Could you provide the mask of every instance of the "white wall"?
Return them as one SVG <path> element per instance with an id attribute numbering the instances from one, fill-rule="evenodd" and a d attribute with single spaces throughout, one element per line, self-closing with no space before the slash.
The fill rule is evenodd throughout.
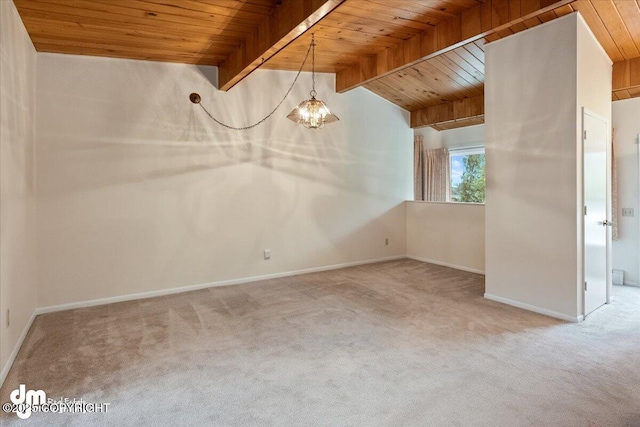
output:
<path id="1" fill-rule="evenodd" d="M 478 273 L 484 273 L 485 267 L 485 251 L 484 247 L 485 239 L 485 206 L 480 204 L 407 201 L 407 256 L 415 259 Z"/>
<path id="2" fill-rule="evenodd" d="M 638 135 L 640 131 L 640 98 L 613 102 L 612 124 L 616 131 L 615 147 L 616 151 L 618 179 L 618 190 L 619 194 L 618 205 L 619 240 L 613 242 L 613 268 L 624 270 L 625 274 L 625 284 L 636 285 L 640 284 L 639 271 L 640 256 L 639 249 L 639 242 L 640 234 L 639 225 L 640 207 L 638 199 L 639 186 L 638 163 Z M 621 212 L 622 208 L 634 208 L 634 217 L 622 217 Z"/>
<path id="3" fill-rule="evenodd" d="M 35 146 L 35 93 L 36 53 L 12 1 L 0 1 L 0 315 L 0 385 L 4 379 L 21 339 L 24 335 L 34 312 L 36 302 L 35 251 L 35 168 L 34 162 Z M 6 310 L 10 310 L 10 326 L 7 327 Z"/>
<path id="4" fill-rule="evenodd" d="M 485 141 L 484 130 L 485 124 L 477 125 L 441 131 L 428 127 L 417 128 L 413 130 L 415 135 L 422 135 L 424 138 L 424 149 L 451 148 L 457 148 L 484 145 Z"/>
<path id="5" fill-rule="evenodd" d="M 305 73 L 280 111 L 258 128 L 241 132 L 229 131 L 213 123 L 187 99 L 190 92 L 200 92 L 204 105 L 220 118 L 239 127 L 260 118 L 278 102 L 294 78 L 294 72 L 258 71 L 227 93 L 219 92 L 206 77 L 215 73 L 215 69 L 185 65 L 49 54 L 41 54 L 38 59 L 37 127 L 38 141 L 38 303 L 41 307 L 373 259 L 404 255 L 406 251 L 406 219 L 403 201 L 411 196 L 412 138 L 408 113 L 363 89 L 336 95 L 333 75 L 317 75 L 317 92 L 342 120 L 321 130 L 309 130 L 286 119 L 290 110 L 309 94 L 311 76 Z M 272 249 L 272 260 L 263 260 L 264 248 Z"/>
<path id="6" fill-rule="evenodd" d="M 407 201 L 407 257 L 479 273 L 483 273 L 485 268 L 485 232 L 484 204 L 474 204 Z M 428 127 L 414 129 L 414 135 L 424 136 L 424 149 L 455 148 L 484 145 L 484 124 L 441 131 Z"/>
<path id="7" fill-rule="evenodd" d="M 611 64 L 602 52 L 589 46 L 595 39 L 578 36 L 579 26 L 586 25 L 577 14 L 572 14 L 490 44 L 486 46 L 485 112 L 487 183 L 486 212 L 486 292 L 489 297 L 568 319 L 577 319 L 581 314 L 581 249 L 579 241 L 581 195 L 578 166 L 581 158 L 579 132 L 579 110 L 582 105 L 602 114 L 610 104 Z M 579 49 L 599 56 L 592 58 L 590 68 L 578 67 Z M 589 84 L 596 95 L 590 99 L 577 92 Z M 599 99 L 603 92 L 607 98 Z"/>

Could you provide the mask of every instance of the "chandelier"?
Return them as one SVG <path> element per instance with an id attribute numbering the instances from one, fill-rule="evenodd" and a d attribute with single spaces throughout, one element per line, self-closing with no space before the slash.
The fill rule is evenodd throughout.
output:
<path id="1" fill-rule="evenodd" d="M 311 51 L 312 55 L 312 89 L 310 93 L 311 98 L 303 101 L 287 116 L 287 118 L 310 129 L 316 129 L 323 128 L 325 124 L 334 122 L 340 120 L 337 116 L 331 113 L 329 109 L 323 101 L 316 99 L 317 93 L 315 89 L 315 37 L 312 33 Z"/>

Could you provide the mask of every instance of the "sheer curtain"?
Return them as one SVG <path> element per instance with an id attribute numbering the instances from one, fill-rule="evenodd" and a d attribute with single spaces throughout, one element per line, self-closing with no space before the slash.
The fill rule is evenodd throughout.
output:
<path id="1" fill-rule="evenodd" d="M 449 150 L 445 148 L 431 150 L 426 150 L 424 158 L 424 200 L 431 201 L 448 201 L 450 189 L 450 171 Z"/>
<path id="2" fill-rule="evenodd" d="M 414 138 L 414 200 L 424 200 L 424 160 L 423 135 L 415 135 Z"/>

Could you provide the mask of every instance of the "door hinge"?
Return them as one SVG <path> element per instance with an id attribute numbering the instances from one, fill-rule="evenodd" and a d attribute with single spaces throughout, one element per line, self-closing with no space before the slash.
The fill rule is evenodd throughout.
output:
<path id="1" fill-rule="evenodd" d="M 587 130 L 585 130 L 587 129 L 583 130 L 583 139 L 586 140 L 587 138 Z"/>
<path id="2" fill-rule="evenodd" d="M 583 209 L 585 217 L 587 214 L 587 206 L 584 206 L 584 209 Z"/>
<path id="3" fill-rule="evenodd" d="M 588 290 L 588 286 L 586 280 L 584 283 L 584 291 L 587 291 Z"/>

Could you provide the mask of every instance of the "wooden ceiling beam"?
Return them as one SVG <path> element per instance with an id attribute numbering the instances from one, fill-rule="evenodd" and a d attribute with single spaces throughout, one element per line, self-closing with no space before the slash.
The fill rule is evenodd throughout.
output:
<path id="1" fill-rule="evenodd" d="M 415 128 L 429 126 L 435 127 L 449 123 L 461 122 L 480 119 L 484 114 L 484 95 L 477 96 L 416 110 L 411 112 L 411 128 Z"/>
<path id="2" fill-rule="evenodd" d="M 346 0 L 283 0 L 273 13 L 262 21 L 252 35 L 247 38 L 241 47 L 233 52 L 219 67 L 219 85 L 221 90 L 228 90 L 241 81 L 270 58 L 303 34 L 315 24 Z"/>
<path id="3" fill-rule="evenodd" d="M 470 8 L 451 18 L 440 22 L 434 26 L 404 41 L 399 45 L 388 48 L 374 56 L 364 57 L 356 64 L 336 74 L 336 92 L 344 92 L 389 74 L 416 64 L 492 34 L 509 28 L 509 27 L 573 2 L 573 0 L 487 0 L 482 4 Z"/>
<path id="4" fill-rule="evenodd" d="M 454 121 L 438 123 L 430 127 L 439 131 L 447 130 L 475 125 L 484 124 L 484 115 L 480 116 L 474 117 Z"/>

